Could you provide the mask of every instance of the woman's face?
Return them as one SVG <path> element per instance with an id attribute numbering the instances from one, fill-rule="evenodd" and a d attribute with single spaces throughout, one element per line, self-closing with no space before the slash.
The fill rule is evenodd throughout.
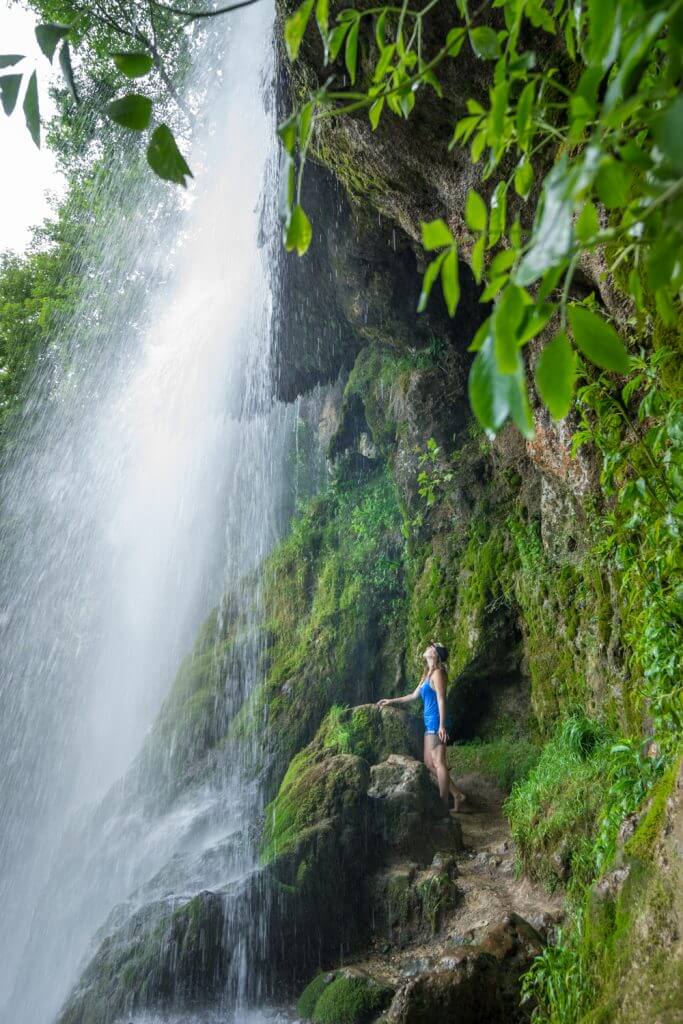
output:
<path id="1" fill-rule="evenodd" d="M 426 661 L 429 667 L 433 666 L 436 662 L 437 658 L 436 650 L 433 645 L 429 645 L 425 650 L 423 654 L 423 657 Z"/>

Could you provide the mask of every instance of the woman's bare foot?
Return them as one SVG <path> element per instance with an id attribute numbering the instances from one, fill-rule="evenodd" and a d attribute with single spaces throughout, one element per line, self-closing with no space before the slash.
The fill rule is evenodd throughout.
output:
<path id="1" fill-rule="evenodd" d="M 469 802 L 465 794 L 457 790 L 456 792 L 451 794 L 453 801 L 453 809 L 451 813 L 455 814 L 462 813 L 470 813 L 471 809 Z"/>

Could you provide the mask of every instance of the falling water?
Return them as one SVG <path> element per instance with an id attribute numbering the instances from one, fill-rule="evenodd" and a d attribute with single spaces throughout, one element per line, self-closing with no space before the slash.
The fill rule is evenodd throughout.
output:
<path id="1" fill-rule="evenodd" d="M 234 757 L 217 764 L 202 780 L 169 788 L 167 772 L 174 750 L 160 752 L 152 728 L 182 657 L 211 608 L 221 603 L 209 631 L 220 638 L 228 620 L 239 619 L 239 636 L 216 667 L 227 691 L 222 713 L 227 721 L 258 681 L 260 592 L 257 569 L 277 535 L 286 503 L 284 466 L 296 411 L 268 402 L 272 293 L 268 240 L 273 238 L 274 149 L 272 9 L 259 3 L 210 35 L 188 91 L 207 97 L 189 155 L 198 178 L 188 203 L 178 204 L 170 189 L 144 174 L 137 195 L 109 196 L 127 212 L 112 217 L 97 273 L 77 318 L 63 327 L 54 347 L 70 353 L 66 368 L 36 381 L 36 393 L 50 389 L 50 402 L 36 402 L 0 496 L 7 554 L 0 623 L 2 652 L 0 668 L 0 896 L 4 925 L 0 939 L 0 1019 L 3 1024 L 47 1024 L 54 1019 L 107 921 L 169 891 L 177 902 L 202 889 L 224 887 L 248 873 L 254 857 L 248 826 L 259 809 L 258 785 L 247 786 Z"/>

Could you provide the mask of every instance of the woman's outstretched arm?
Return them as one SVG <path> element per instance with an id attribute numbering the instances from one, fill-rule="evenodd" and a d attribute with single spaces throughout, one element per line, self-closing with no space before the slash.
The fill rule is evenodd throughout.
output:
<path id="1" fill-rule="evenodd" d="M 377 702 L 377 707 L 382 708 L 390 705 L 407 703 L 416 700 L 419 696 L 420 685 L 418 685 L 414 691 L 404 696 L 390 699 L 385 698 L 381 699 Z"/>

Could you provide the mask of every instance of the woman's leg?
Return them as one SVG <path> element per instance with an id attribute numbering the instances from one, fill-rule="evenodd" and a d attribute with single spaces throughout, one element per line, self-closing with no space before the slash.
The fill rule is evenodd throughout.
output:
<path id="1" fill-rule="evenodd" d="M 434 768 L 434 773 L 438 781 L 440 796 L 448 810 L 449 794 L 451 785 L 452 785 L 446 762 L 446 747 L 444 743 L 439 742 L 438 737 L 432 737 L 435 741 L 432 751 L 432 756 Z"/>
<path id="2" fill-rule="evenodd" d="M 425 733 L 424 737 L 423 752 L 424 764 L 432 775 L 436 778 L 437 776 L 432 754 L 434 745 L 437 738 L 433 733 Z"/>

